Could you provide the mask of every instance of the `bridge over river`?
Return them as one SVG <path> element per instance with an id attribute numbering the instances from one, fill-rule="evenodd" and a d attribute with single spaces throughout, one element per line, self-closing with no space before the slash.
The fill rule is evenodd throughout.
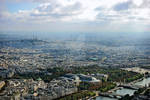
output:
<path id="1" fill-rule="evenodd" d="M 137 85 L 133 84 L 135 85 L 131 84 L 133 85 L 129 84 L 122 84 L 118 85 L 115 89 L 112 90 L 115 90 L 110 92 L 101 93 L 100 91 L 99 94 L 101 96 L 113 98 L 117 98 L 118 99 L 124 96 L 122 93 L 122 95 L 115 92 L 113 92 L 115 91 L 119 89 L 121 89 L 121 87 L 124 88 L 128 89 L 137 90 L 140 88 L 142 88 L 145 86 Z"/>
<path id="2" fill-rule="evenodd" d="M 140 88 L 141 88 L 145 87 L 140 85 L 134 85 L 126 84 L 122 84 L 118 86 L 121 87 L 122 87 L 130 89 L 137 90 Z"/>
<path id="3" fill-rule="evenodd" d="M 125 95 L 121 95 L 114 93 L 104 92 L 106 93 L 99 93 L 100 96 L 108 97 L 113 98 L 120 98 L 124 96 Z"/>

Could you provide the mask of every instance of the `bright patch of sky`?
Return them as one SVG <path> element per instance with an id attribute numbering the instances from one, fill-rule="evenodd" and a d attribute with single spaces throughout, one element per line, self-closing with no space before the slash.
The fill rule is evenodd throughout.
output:
<path id="1" fill-rule="evenodd" d="M 6 3 L 6 5 L 8 9 L 8 11 L 12 13 L 17 12 L 20 10 L 31 10 L 35 8 L 40 4 L 38 3 L 33 3 L 25 2 L 11 3 L 13 2 L 9 3 L 10 2 Z"/>

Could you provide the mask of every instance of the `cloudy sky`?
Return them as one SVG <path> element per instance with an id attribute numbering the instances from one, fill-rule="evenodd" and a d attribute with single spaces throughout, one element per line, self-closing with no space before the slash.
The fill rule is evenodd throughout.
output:
<path id="1" fill-rule="evenodd" d="M 0 0 L 0 31 L 39 31 L 64 32 L 68 31 L 69 32 L 131 32 L 129 31 L 136 32 L 149 32 L 150 30 L 150 0 Z"/>

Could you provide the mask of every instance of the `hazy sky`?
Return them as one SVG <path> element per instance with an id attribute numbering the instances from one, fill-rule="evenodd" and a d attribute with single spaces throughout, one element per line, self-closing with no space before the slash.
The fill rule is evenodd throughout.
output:
<path id="1" fill-rule="evenodd" d="M 64 31 L 73 32 L 127 32 L 141 32 L 150 31 L 150 0 L 0 0 L 0 31 L 41 31 L 62 32 L 60 31 L 66 32 Z"/>

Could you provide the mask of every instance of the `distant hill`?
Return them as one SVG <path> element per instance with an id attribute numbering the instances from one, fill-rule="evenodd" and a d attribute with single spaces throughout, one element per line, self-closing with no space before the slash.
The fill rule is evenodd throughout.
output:
<path id="1" fill-rule="evenodd" d="M 18 48 L 29 47 L 35 47 L 39 45 L 42 45 L 48 42 L 45 41 L 36 39 L 22 39 L 20 40 L 0 40 L 0 47 L 14 47 Z"/>

